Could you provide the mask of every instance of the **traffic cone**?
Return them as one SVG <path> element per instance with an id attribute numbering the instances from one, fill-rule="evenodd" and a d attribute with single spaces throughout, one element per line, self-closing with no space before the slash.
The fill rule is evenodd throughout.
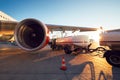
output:
<path id="1" fill-rule="evenodd" d="M 65 59 L 66 58 L 62 57 L 62 65 L 60 69 L 64 71 L 67 70 L 66 63 L 65 64 Z"/>

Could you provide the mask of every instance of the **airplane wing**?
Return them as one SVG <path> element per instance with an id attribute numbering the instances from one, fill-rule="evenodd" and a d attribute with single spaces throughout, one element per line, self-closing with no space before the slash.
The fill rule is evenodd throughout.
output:
<path id="1" fill-rule="evenodd" d="M 106 30 L 106 32 L 120 32 L 120 29 L 114 29 L 112 30 Z"/>
<path id="2" fill-rule="evenodd" d="M 49 30 L 52 31 L 64 31 L 62 32 L 67 31 L 74 31 L 72 32 L 77 31 L 79 30 L 80 32 L 87 31 L 97 31 L 99 29 L 97 28 L 84 27 L 74 26 L 70 26 L 56 25 L 46 24 Z"/>
<path id="3" fill-rule="evenodd" d="M 7 41 L 11 40 L 11 39 L 13 36 L 15 27 L 18 23 L 19 22 L 11 21 L 0 21 L 0 41 Z M 74 31 L 72 32 L 77 31 L 78 31 L 78 30 L 82 32 L 85 31 L 95 31 L 99 28 L 82 27 L 76 26 L 71 26 L 57 25 L 46 24 L 46 25 L 49 30 L 49 31 L 53 32 L 51 31 L 64 31 L 62 32 L 69 31 Z"/>
<path id="4" fill-rule="evenodd" d="M 25 19 L 18 23 L 19 22 L 15 23 L 17 22 L 10 23 L 12 22 L 4 23 L 6 22 L 2 23 L 0 24 L 2 24 L 1 29 L 0 31 L 6 32 L 5 34 L 8 32 L 6 31 L 13 31 L 13 32 L 15 39 L 17 45 L 21 48 L 28 51 L 34 51 L 38 50 L 42 48 L 49 43 L 50 38 L 49 33 L 49 31 L 63 31 L 63 32 L 67 30 L 68 31 L 73 31 L 73 32 L 77 30 L 78 32 L 78 30 L 83 31 L 95 31 L 99 29 L 95 28 L 83 27 L 73 26 L 69 26 L 55 25 L 45 24 L 38 20 L 31 18 L 27 19 Z M 5 29 L 3 28 L 6 27 Z M 1 32 L 2 34 L 4 33 Z"/>

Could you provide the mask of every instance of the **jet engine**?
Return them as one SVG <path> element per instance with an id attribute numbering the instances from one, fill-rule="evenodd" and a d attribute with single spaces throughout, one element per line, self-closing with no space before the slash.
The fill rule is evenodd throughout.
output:
<path id="1" fill-rule="evenodd" d="M 38 50 L 42 48 L 47 44 L 48 44 L 49 40 L 49 32 L 47 26 L 40 21 L 39 21 L 35 19 L 25 19 L 23 20 L 17 24 L 17 26 L 15 28 L 15 32 L 14 37 L 15 35 L 15 40 L 18 46 L 23 49 L 27 51 L 34 51 Z"/>

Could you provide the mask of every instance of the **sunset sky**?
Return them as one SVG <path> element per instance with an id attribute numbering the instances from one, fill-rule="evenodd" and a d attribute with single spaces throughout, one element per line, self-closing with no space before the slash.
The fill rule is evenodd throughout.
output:
<path id="1" fill-rule="evenodd" d="M 17 20 L 20 21 L 26 18 L 35 18 L 40 20 L 44 23 L 49 24 L 66 25 L 78 26 L 85 27 L 98 27 L 102 26 L 106 29 L 120 28 L 120 0 L 0 0 L 0 10 L 11 16 Z"/>

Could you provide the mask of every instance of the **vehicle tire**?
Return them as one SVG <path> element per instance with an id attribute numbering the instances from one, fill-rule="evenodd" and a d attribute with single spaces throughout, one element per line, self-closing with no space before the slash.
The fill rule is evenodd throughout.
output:
<path id="1" fill-rule="evenodd" d="M 65 46 L 64 48 L 64 52 L 67 54 L 71 54 L 72 53 L 71 48 L 70 46 Z"/>
<path id="2" fill-rule="evenodd" d="M 75 52 L 78 54 L 83 52 L 83 50 L 80 46 L 79 48 L 74 49 L 74 53 Z"/>
<path id="3" fill-rule="evenodd" d="M 116 67 L 120 67 L 120 55 L 119 55 L 115 52 L 111 52 L 110 54 L 106 56 L 106 59 L 109 64 Z"/>

